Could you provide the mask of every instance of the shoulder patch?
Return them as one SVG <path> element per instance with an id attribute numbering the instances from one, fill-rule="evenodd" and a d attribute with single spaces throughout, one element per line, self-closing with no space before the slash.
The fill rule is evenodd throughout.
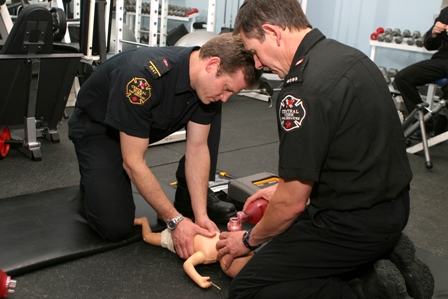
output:
<path id="1" fill-rule="evenodd" d="M 306 110 L 302 100 L 295 97 L 291 95 L 287 95 L 282 99 L 280 103 L 279 114 L 279 119 L 281 127 L 286 131 L 291 131 L 297 129 L 301 127 L 306 117 Z"/>
<path id="2" fill-rule="evenodd" d="M 154 79 L 156 79 L 162 76 L 166 73 L 171 69 L 171 65 L 169 63 L 167 58 L 161 57 L 162 58 L 158 58 L 149 61 L 147 66 Z"/>
<path id="3" fill-rule="evenodd" d="M 126 95 L 130 102 L 130 103 L 134 104 L 143 105 L 151 96 L 151 87 L 147 80 L 144 78 L 134 77 L 127 83 L 126 88 Z"/>
<path id="4" fill-rule="evenodd" d="M 307 58 L 306 56 L 299 59 L 294 63 L 294 67 L 290 68 L 290 73 L 285 77 L 284 82 L 285 82 L 284 86 L 286 86 L 290 84 L 303 82 L 303 73 L 308 61 L 308 56 Z"/>

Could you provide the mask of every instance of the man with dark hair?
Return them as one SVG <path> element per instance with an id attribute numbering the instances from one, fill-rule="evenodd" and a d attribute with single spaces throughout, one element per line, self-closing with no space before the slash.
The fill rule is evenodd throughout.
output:
<path id="1" fill-rule="evenodd" d="M 250 230 L 238 232 L 221 232 L 217 247 L 222 264 L 231 265 L 233 258 L 244 255 L 266 242 L 230 284 L 230 298 L 369 298 L 409 298 L 408 293 L 415 298 L 432 298 L 433 280 L 428 267 L 415 258 L 413 244 L 402 232 L 407 223 L 409 214 L 409 186 L 412 176 L 406 152 L 404 136 L 389 90 L 377 66 L 360 51 L 326 37 L 317 29 L 312 29 L 297 0 L 247 0 L 240 9 L 235 22 L 234 33 L 240 34 L 245 46 L 253 54 L 257 68 L 267 68 L 285 80 L 278 97 L 276 109 L 280 142 L 278 172 L 280 180 L 276 185 L 260 190 L 247 199 L 245 207 L 257 198 L 267 199 L 269 203 L 262 219 Z"/>
<path id="2" fill-rule="evenodd" d="M 77 98 L 76 108 L 69 122 L 69 136 L 75 146 L 81 177 L 80 185 L 87 218 L 91 227 L 104 239 L 115 241 L 125 238 L 132 230 L 135 216 L 135 207 L 132 194 L 131 181 L 145 199 L 167 223 L 171 230 L 176 251 L 181 258 L 188 258 L 193 252 L 193 238 L 197 233 L 211 238 L 218 229 L 207 213 L 207 196 L 210 162 L 207 140 L 211 123 L 222 102 L 226 102 L 230 96 L 247 87 L 257 86 L 261 74 L 254 66 L 253 56 L 245 50 L 240 37 L 224 34 L 211 39 L 201 47 L 168 47 L 135 49 L 115 55 L 99 67 L 83 85 Z M 187 130 L 185 159 L 185 180 L 191 200 L 190 204 L 196 222 L 182 221 L 183 217 L 167 198 L 154 175 L 146 164 L 145 155 L 149 145 L 186 126 Z"/>

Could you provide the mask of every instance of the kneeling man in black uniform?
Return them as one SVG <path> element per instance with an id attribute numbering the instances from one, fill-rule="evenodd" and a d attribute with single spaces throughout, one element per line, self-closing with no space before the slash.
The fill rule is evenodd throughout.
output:
<path id="1" fill-rule="evenodd" d="M 76 108 L 69 121 L 69 136 L 75 146 L 81 177 L 80 186 L 83 197 L 86 215 L 90 225 L 99 235 L 108 240 L 116 241 L 124 238 L 132 231 L 135 215 L 135 207 L 132 194 L 131 181 L 145 199 L 167 223 L 172 232 L 176 252 L 182 258 L 188 258 L 193 252 L 193 237 L 197 234 L 212 237 L 218 229 L 207 213 L 207 193 L 209 177 L 210 157 L 207 141 L 211 124 L 222 102 L 247 87 L 257 86 L 261 73 L 255 66 L 252 54 L 246 51 L 240 37 L 222 33 L 200 47 L 160 47 L 135 49 L 115 55 L 100 66 L 82 86 L 77 98 Z M 194 214 L 195 222 L 182 221 L 183 217 L 167 198 L 157 180 L 146 164 L 145 155 L 149 144 L 160 140 L 184 127 L 187 129 L 185 162 L 185 180 L 191 200 L 191 210 Z"/>
<path id="2" fill-rule="evenodd" d="M 393 298 L 400 299 L 419 298 L 431 299 L 434 282 L 427 266 L 415 258 L 415 250 L 411 241 L 402 234 L 409 217 L 409 185 L 412 175 L 406 152 L 404 135 L 387 86 L 377 66 L 360 51 L 325 37 L 318 29 L 312 29 L 297 0 L 246 0 L 238 13 L 233 33 L 239 33 L 247 49 L 253 53 L 257 66 L 269 68 L 284 79 L 283 89 L 279 94 L 276 107 L 278 131 L 280 138 L 278 172 L 280 179 L 278 184 L 261 190 L 247 200 L 246 205 L 259 197 L 270 201 L 264 215 L 252 230 L 237 232 L 222 232 L 217 245 L 222 264 L 230 265 L 234 257 L 243 255 L 268 241 L 243 268 L 231 283 L 229 298 L 327 298 L 356 299 Z"/>

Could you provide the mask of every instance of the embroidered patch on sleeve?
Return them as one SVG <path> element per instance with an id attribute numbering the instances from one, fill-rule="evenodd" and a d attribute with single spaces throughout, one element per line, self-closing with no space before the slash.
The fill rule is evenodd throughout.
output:
<path id="1" fill-rule="evenodd" d="M 155 80 L 156 79 L 162 76 L 166 73 L 171 69 L 171 65 L 169 63 L 167 58 L 160 57 L 162 58 L 157 58 L 150 61 L 149 61 L 147 66 L 151 73 L 151 74 Z"/>
<path id="2" fill-rule="evenodd" d="M 130 102 L 133 104 L 143 105 L 151 96 L 151 87 L 150 85 L 145 78 L 141 78 L 135 77 L 129 81 L 126 86 L 126 95 Z"/>
<path id="3" fill-rule="evenodd" d="M 296 98 L 291 95 L 288 95 L 282 99 L 280 103 L 279 114 L 279 118 L 281 126 L 285 131 L 291 131 L 297 129 L 301 127 L 306 116 L 306 112 L 305 108 L 301 99 Z"/>

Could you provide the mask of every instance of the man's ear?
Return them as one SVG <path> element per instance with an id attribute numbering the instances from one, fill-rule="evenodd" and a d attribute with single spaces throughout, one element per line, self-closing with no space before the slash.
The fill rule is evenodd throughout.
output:
<path id="1" fill-rule="evenodd" d="M 206 64 L 206 71 L 208 72 L 212 72 L 210 71 L 216 70 L 216 73 L 219 69 L 221 60 L 219 57 L 214 56 L 209 58 Z"/>
<path id="2" fill-rule="evenodd" d="M 282 36 L 282 31 L 280 27 L 275 25 L 268 24 L 264 24 L 263 26 L 262 24 L 262 28 L 265 33 L 265 38 L 266 40 L 270 39 L 274 39 L 277 45 L 280 45 L 280 41 Z"/>

